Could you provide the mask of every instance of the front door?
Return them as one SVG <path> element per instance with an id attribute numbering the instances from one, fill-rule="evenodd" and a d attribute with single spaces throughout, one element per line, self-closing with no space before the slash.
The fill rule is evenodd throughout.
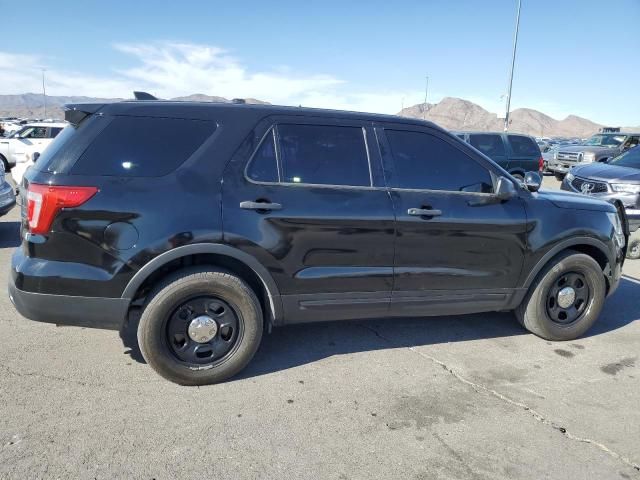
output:
<path id="1" fill-rule="evenodd" d="M 255 132 L 256 143 L 260 142 L 252 156 L 234 158 L 225 172 L 223 188 L 224 235 L 226 243 L 233 245 L 258 259 L 269 270 L 282 296 L 286 323 L 379 316 L 387 314 L 393 278 L 394 212 L 389 194 L 383 184 L 380 159 L 369 124 L 336 119 L 298 120 L 293 117 L 264 122 Z"/>
<path id="2" fill-rule="evenodd" d="M 491 164 L 458 139 L 435 129 L 389 125 L 377 130 L 382 149 L 397 220 L 395 250 L 395 271 L 391 313 L 396 315 L 427 314 L 445 314 L 498 309 L 507 304 L 512 295 L 521 271 L 526 243 L 526 219 L 524 203 L 518 196 L 506 202 L 497 201 L 492 194 L 497 177 Z"/>

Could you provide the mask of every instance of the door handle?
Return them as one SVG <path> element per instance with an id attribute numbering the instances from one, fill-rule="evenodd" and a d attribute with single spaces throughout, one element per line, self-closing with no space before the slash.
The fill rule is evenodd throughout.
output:
<path id="1" fill-rule="evenodd" d="M 412 208 L 409 208 L 407 212 L 409 214 L 407 215 L 416 216 L 420 216 L 433 217 L 442 215 L 442 211 L 437 209 Z"/>
<path id="2" fill-rule="evenodd" d="M 278 210 L 282 209 L 282 205 L 278 203 L 261 202 L 247 201 L 243 201 L 239 203 L 241 209 L 254 210 Z"/>

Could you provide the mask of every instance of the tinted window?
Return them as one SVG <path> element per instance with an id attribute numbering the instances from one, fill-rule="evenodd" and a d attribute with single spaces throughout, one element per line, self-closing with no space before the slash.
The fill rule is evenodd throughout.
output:
<path id="1" fill-rule="evenodd" d="M 470 144 L 490 158 L 496 157 L 505 156 L 505 151 L 504 144 L 500 135 L 490 134 L 474 134 L 470 135 Z"/>
<path id="2" fill-rule="evenodd" d="M 254 155 L 247 171 L 248 177 L 254 181 L 271 182 L 277 182 L 278 178 L 277 165 L 273 130 L 269 132 L 260 145 Z"/>
<path id="3" fill-rule="evenodd" d="M 403 188 L 474 192 L 491 193 L 493 190 L 491 177 L 488 170 L 457 148 L 442 139 L 429 134 L 417 132 L 386 130 L 386 134 L 389 141 L 394 159 L 395 171 L 393 186 Z"/>
<path id="4" fill-rule="evenodd" d="M 363 129 L 358 127 L 325 126 L 313 125 L 279 125 L 278 130 L 283 182 L 317 184 L 371 186 L 368 160 Z"/>
<path id="5" fill-rule="evenodd" d="M 513 135 L 508 135 L 508 140 L 514 155 L 519 156 L 536 157 L 540 157 L 540 151 L 538 147 L 535 143 L 531 138 L 525 136 Z"/>
<path id="6" fill-rule="evenodd" d="M 212 133 L 216 127 L 215 123 L 207 121 L 165 118 L 134 117 L 115 117 L 87 148 L 72 169 L 70 173 L 80 175 L 134 176 L 163 176 L 174 170 L 193 154 Z"/>
<path id="7" fill-rule="evenodd" d="M 62 128 L 58 127 L 52 127 L 50 130 L 50 138 L 55 138 L 62 130 Z"/>

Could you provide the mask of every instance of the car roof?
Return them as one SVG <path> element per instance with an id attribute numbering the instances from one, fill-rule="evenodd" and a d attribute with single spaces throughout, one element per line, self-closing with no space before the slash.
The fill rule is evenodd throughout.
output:
<path id="1" fill-rule="evenodd" d="M 172 114 L 190 115 L 196 118 L 206 118 L 215 119 L 215 112 L 222 113 L 233 113 L 246 112 L 250 115 L 260 116 L 277 115 L 293 115 L 315 117 L 328 117 L 346 119 L 355 119 L 376 122 L 392 122 L 434 127 L 440 129 L 437 125 L 431 122 L 413 118 L 384 114 L 325 109 L 306 107 L 287 106 L 264 104 L 245 104 L 187 101 L 141 100 L 127 100 L 125 101 L 101 105 L 100 111 L 106 114 L 131 115 L 142 115 L 146 114 L 157 115 L 164 111 L 173 111 Z M 83 104 L 72 104 L 64 106 L 68 109 L 83 110 Z M 86 107 L 95 107 L 95 105 L 87 104 Z"/>

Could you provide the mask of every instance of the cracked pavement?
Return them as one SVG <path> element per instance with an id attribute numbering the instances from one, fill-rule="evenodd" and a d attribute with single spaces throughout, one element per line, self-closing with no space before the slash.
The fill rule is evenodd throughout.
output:
<path id="1" fill-rule="evenodd" d="M 384 319 L 365 322 L 340 322 L 281 328 L 266 337 L 252 364 L 237 378 L 223 385 L 187 389 L 164 381 L 140 361 L 139 352 L 124 346 L 117 332 L 51 326 L 24 320 L 15 312 L 5 293 L 0 300 L 0 478 L 121 478 L 160 479 L 201 477 L 251 479 L 273 478 L 532 479 L 640 479 L 640 266 L 640 261 L 627 261 L 624 279 L 617 292 L 608 299 L 599 322 L 584 338 L 564 343 L 547 342 L 525 332 L 509 313 L 414 319 Z M 0 219 L 0 281 L 6 282 L 9 258 L 16 239 L 18 211 Z"/>

